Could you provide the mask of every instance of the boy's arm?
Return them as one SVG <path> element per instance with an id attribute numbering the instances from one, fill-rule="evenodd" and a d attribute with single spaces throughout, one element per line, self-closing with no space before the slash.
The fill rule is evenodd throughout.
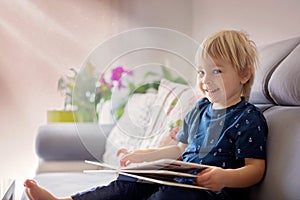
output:
<path id="1" fill-rule="evenodd" d="M 245 166 L 237 169 L 223 169 L 219 167 L 210 167 L 202 171 L 198 174 L 198 178 L 196 180 L 196 184 L 200 185 L 214 191 L 218 191 L 225 187 L 232 188 L 239 188 L 248 187 L 253 185 L 259 182 L 263 177 L 265 170 L 265 160 L 259 159 L 245 158 Z"/>
<path id="2" fill-rule="evenodd" d="M 117 155 L 123 154 L 123 155 L 120 160 L 120 166 L 127 166 L 132 163 L 136 163 L 152 161 L 167 158 L 172 159 L 176 159 L 180 158 L 180 157 L 187 145 L 179 142 L 177 145 L 172 145 L 159 148 L 151 149 L 140 150 L 130 151 L 132 152 L 125 150 L 127 149 L 120 149 L 117 153 Z"/>
<path id="3" fill-rule="evenodd" d="M 245 166 L 237 169 L 227 169 L 228 178 L 226 183 L 226 187 L 248 187 L 253 185 L 259 182 L 263 177 L 265 170 L 265 160 L 260 159 L 246 158 L 245 159 Z"/>

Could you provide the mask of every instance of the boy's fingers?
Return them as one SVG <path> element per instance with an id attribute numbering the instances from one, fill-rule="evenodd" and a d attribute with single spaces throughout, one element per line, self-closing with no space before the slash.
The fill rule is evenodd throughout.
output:
<path id="1" fill-rule="evenodd" d="M 129 153 L 127 149 L 123 148 L 119 149 L 117 152 L 117 156 L 119 156 L 121 154 L 128 154 Z"/>
<path id="2" fill-rule="evenodd" d="M 131 162 L 130 160 L 126 159 L 121 159 L 120 161 L 120 165 L 121 167 L 125 167 L 129 165 Z"/>
<path id="3" fill-rule="evenodd" d="M 196 181 L 198 184 L 203 184 L 208 183 L 206 182 L 210 179 L 210 175 L 208 174 L 203 170 L 202 172 L 201 170 L 200 174 L 199 172 L 196 179 Z"/>

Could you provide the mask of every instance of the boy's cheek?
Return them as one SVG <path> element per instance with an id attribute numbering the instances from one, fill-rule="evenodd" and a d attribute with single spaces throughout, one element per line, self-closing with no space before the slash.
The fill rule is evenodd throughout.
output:
<path id="1" fill-rule="evenodd" d="M 202 83 L 198 83 L 198 87 L 202 95 L 206 94 L 205 93 L 205 91 L 203 89 L 203 84 Z"/>

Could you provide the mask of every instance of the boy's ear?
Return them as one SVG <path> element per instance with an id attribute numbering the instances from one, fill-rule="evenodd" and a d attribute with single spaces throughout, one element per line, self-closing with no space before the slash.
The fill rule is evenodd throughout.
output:
<path id="1" fill-rule="evenodd" d="M 248 82 L 252 75 L 251 70 L 251 68 L 250 67 L 246 67 L 245 69 L 241 74 L 240 78 L 241 84 L 244 84 Z"/>

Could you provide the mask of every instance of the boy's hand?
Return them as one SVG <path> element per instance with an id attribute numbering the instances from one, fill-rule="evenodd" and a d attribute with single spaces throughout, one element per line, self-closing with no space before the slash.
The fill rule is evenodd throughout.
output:
<path id="1" fill-rule="evenodd" d="M 195 180 L 197 185 L 201 186 L 213 191 L 219 191 L 225 187 L 226 173 L 227 172 L 223 169 L 219 167 L 208 167 L 197 174 L 198 177 Z"/>
<path id="2" fill-rule="evenodd" d="M 117 156 L 121 156 L 119 155 L 123 154 L 120 160 L 120 165 L 121 167 L 125 167 L 132 163 L 137 163 L 142 162 L 144 161 L 142 156 L 140 155 L 142 154 L 137 151 L 129 151 L 126 149 L 122 148 L 117 151 Z"/>
<path id="3" fill-rule="evenodd" d="M 137 163 L 146 162 L 167 158 L 172 159 L 176 159 L 180 156 L 187 145 L 182 143 L 177 144 L 179 145 L 169 145 L 164 147 L 149 149 L 139 149 L 141 150 L 127 151 L 129 150 L 123 148 L 117 151 L 117 156 L 118 156 L 122 154 L 122 156 L 120 160 L 120 166 L 123 167 L 127 166 L 132 163 Z"/>
<path id="4" fill-rule="evenodd" d="M 180 128 L 181 127 L 176 127 L 174 128 L 169 132 L 171 139 L 176 140 L 178 140 L 176 138 L 176 134 L 177 134 Z"/>

